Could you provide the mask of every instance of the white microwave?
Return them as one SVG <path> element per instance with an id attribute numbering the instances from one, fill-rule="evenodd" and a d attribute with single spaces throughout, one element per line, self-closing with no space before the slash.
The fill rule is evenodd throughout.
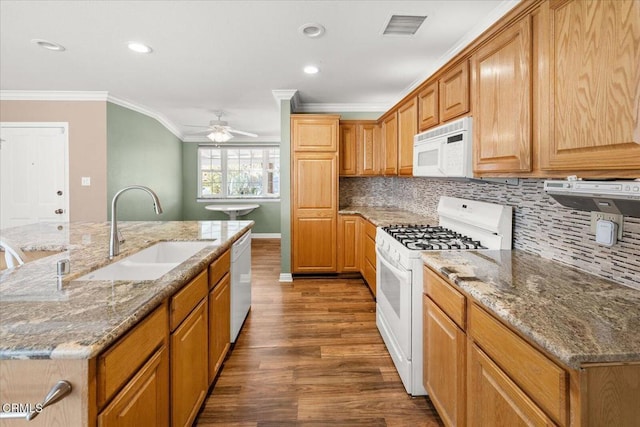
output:
<path id="1" fill-rule="evenodd" d="M 469 178 L 473 177 L 472 162 L 472 117 L 464 117 L 415 135 L 413 153 L 413 175 L 425 177 L 440 177 Z"/>

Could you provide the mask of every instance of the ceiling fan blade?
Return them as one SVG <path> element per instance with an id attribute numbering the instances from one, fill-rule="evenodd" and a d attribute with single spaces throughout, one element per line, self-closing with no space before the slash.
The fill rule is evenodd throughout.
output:
<path id="1" fill-rule="evenodd" d="M 210 128 L 210 126 L 204 125 L 192 125 L 184 124 L 183 126 L 187 127 L 191 127 L 206 128 Z"/>
<path id="2" fill-rule="evenodd" d="M 247 136 L 254 137 L 258 137 L 258 135 L 257 134 L 243 131 L 241 131 L 233 129 L 228 129 L 228 132 L 234 133 Z"/>
<path id="3" fill-rule="evenodd" d="M 186 134 L 189 136 L 207 135 L 211 133 L 211 130 L 206 130 L 204 131 L 200 131 Z"/>

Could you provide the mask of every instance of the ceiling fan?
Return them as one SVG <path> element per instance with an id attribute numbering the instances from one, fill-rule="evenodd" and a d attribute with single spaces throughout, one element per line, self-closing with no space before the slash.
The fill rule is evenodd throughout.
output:
<path id="1" fill-rule="evenodd" d="M 251 137 L 257 137 L 257 134 L 234 129 L 229 126 L 227 121 L 221 120 L 223 114 L 221 111 L 214 114 L 219 118 L 210 121 L 208 126 L 196 125 L 184 125 L 190 127 L 194 127 L 207 128 L 207 130 L 202 131 L 190 134 L 191 135 L 206 135 L 211 140 L 215 142 L 225 142 L 233 138 L 234 134 L 243 135 Z"/>

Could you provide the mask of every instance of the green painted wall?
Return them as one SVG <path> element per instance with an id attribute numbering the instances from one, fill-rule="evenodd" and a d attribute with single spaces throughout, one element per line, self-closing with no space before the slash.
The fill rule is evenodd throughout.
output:
<path id="1" fill-rule="evenodd" d="M 183 174 L 182 179 L 183 185 L 182 194 L 183 220 L 227 220 L 230 218 L 225 214 L 220 212 L 208 211 L 204 207 L 211 202 L 197 202 L 197 151 L 198 143 L 190 142 L 185 142 L 182 146 L 182 168 Z M 256 201 L 261 206 L 249 214 L 238 218 L 244 220 L 251 220 L 256 221 L 251 233 L 281 233 L 281 221 L 280 217 L 281 207 L 280 201 Z M 285 185 L 281 184 L 281 192 Z M 283 161 L 285 160 L 281 159 L 281 169 Z"/>
<path id="2" fill-rule="evenodd" d="M 160 215 L 155 215 L 151 198 L 145 192 L 138 190 L 129 191 L 119 196 L 117 216 L 119 220 L 182 220 L 183 215 L 182 204 L 182 142 L 155 119 L 112 103 L 107 103 L 107 188 L 108 218 L 111 218 L 111 201 L 116 192 L 129 185 L 144 185 L 155 191 L 160 200 L 164 213 Z"/>

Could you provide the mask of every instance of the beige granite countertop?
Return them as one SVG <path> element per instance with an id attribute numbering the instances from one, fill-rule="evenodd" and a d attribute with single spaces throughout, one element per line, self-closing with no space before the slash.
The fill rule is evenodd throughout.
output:
<path id="1" fill-rule="evenodd" d="M 355 206 L 341 207 L 338 213 L 344 215 L 353 215 L 357 214 L 368 220 L 376 226 L 386 226 L 398 224 L 421 224 L 438 225 L 438 219 L 428 217 L 392 207 L 377 207 Z"/>
<path id="2" fill-rule="evenodd" d="M 60 253 L 33 261 L 12 269 L 0 271 L 0 359 L 92 358 L 121 336 L 168 297 L 173 294 L 207 266 L 253 226 L 254 221 L 157 221 L 129 222 L 121 221 L 119 227 L 125 240 L 121 247 L 121 253 L 115 261 L 160 241 L 177 241 L 210 240 L 211 244 L 159 279 L 151 281 L 79 281 L 78 278 L 111 262 L 108 258 L 110 222 L 92 223 L 44 223 L 2 230 L 2 236 L 25 251 L 60 251 Z M 71 260 L 71 273 L 64 278 L 62 290 L 58 291 L 56 281 L 56 262 L 66 258 Z"/>
<path id="3" fill-rule="evenodd" d="M 423 251 L 422 256 L 424 263 L 447 277 L 463 291 L 478 301 L 486 308 L 568 366 L 575 369 L 587 363 L 640 361 L 640 291 L 613 282 L 521 250 L 507 251 Z"/>

